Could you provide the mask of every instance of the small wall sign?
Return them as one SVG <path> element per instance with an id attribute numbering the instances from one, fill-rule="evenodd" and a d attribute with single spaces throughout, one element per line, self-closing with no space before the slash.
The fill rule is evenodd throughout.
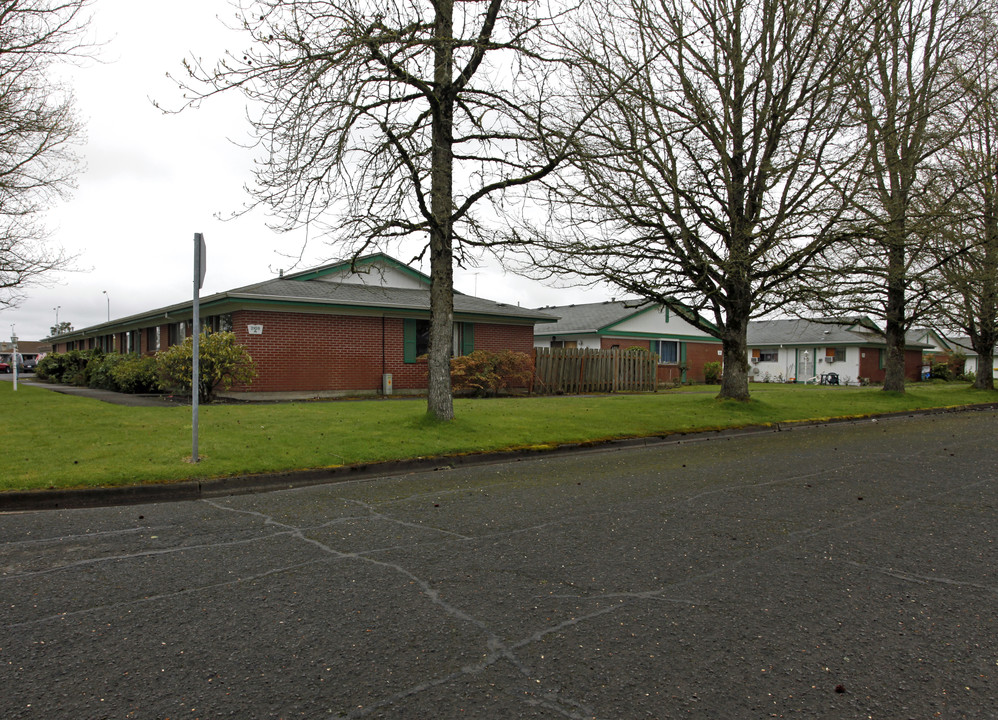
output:
<path id="1" fill-rule="evenodd" d="M 263 325 L 257 324 L 251 324 L 247 326 L 248 334 L 253 335 L 263 335 Z"/>

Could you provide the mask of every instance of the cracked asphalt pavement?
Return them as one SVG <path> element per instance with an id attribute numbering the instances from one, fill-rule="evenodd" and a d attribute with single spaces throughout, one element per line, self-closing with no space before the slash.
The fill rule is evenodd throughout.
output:
<path id="1" fill-rule="evenodd" d="M 191 502 L 0 514 L 0 718 L 17 718 L 752 718 L 998 718 L 998 451 L 998 413 L 977 411 L 860 422 L 603 451 Z"/>

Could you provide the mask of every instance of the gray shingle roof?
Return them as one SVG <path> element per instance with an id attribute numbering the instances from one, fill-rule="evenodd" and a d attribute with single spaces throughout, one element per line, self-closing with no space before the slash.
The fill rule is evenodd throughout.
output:
<path id="1" fill-rule="evenodd" d="M 318 304 L 403 310 L 410 309 L 430 311 L 430 290 L 397 288 L 347 283 L 336 283 L 279 278 L 232 290 L 224 294 L 227 298 L 240 299 L 314 303 Z M 463 313 L 545 321 L 553 319 L 552 314 L 472 296 L 454 293 L 454 308 L 456 313 Z"/>
<path id="2" fill-rule="evenodd" d="M 426 289 L 398 288 L 352 283 L 341 283 L 308 279 L 325 269 L 336 269 L 345 264 L 339 263 L 285 277 L 275 278 L 199 298 L 204 315 L 211 312 L 212 307 L 230 308 L 233 303 L 269 302 L 308 305 L 319 307 L 354 309 L 366 309 L 404 314 L 408 311 L 422 315 L 430 310 L 430 294 L 428 284 Z M 555 319 L 551 314 L 454 292 L 454 310 L 458 320 L 463 316 L 490 316 L 498 320 L 521 321 L 525 323 L 550 322 Z M 160 320 L 172 316 L 182 319 L 184 314 L 192 311 L 193 301 L 189 300 L 80 329 L 60 336 L 60 340 L 72 340 L 93 335 L 146 326 L 153 319 Z M 417 270 L 412 272 L 421 277 Z"/>
<path id="3" fill-rule="evenodd" d="M 540 308 L 540 312 L 560 318 L 554 323 L 547 323 L 535 329 L 535 334 L 593 334 L 602 328 L 620 321 L 637 313 L 649 305 L 641 300 L 606 301 L 605 302 Z"/>
<path id="4" fill-rule="evenodd" d="M 787 319 L 752 321 L 748 327 L 748 343 L 751 347 L 784 345 L 884 345 L 884 338 L 863 324 L 871 322 L 863 318 L 856 318 L 851 321 L 837 322 L 824 322 L 799 319 Z M 917 338 L 925 333 L 910 333 L 907 339 L 907 346 L 912 349 L 932 347 Z"/>
<path id="5" fill-rule="evenodd" d="M 969 356 L 977 356 L 977 352 L 973 349 L 971 339 L 967 336 L 960 336 L 958 337 L 947 337 L 946 339 L 953 348 L 955 350 Z M 998 357 L 998 345 L 995 346 L 995 356 Z"/>

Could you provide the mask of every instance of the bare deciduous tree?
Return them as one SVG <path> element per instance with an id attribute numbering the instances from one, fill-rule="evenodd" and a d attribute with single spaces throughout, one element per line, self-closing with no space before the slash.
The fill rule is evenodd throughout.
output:
<path id="1" fill-rule="evenodd" d="M 954 62 L 971 48 L 982 4 L 977 0 L 887 0 L 877 3 L 873 24 L 853 30 L 863 40 L 849 74 L 851 106 L 862 129 L 865 161 L 861 171 L 862 185 L 853 202 L 850 242 L 837 246 L 830 268 L 825 292 L 813 296 L 811 306 L 823 305 L 826 312 L 844 317 L 858 312 L 880 321 L 887 346 L 884 391 L 905 391 L 905 335 L 917 322 L 927 322 L 940 300 L 938 239 L 948 203 L 954 198 L 943 190 L 944 175 L 938 163 L 939 156 L 964 132 L 966 118 L 962 113 L 965 81 L 954 75 Z"/>
<path id="2" fill-rule="evenodd" d="M 440 420 L 453 418 L 449 368 L 453 315 L 453 263 L 465 258 L 468 248 L 492 244 L 490 229 L 476 209 L 484 199 L 500 203 L 505 190 L 545 176 L 564 156 L 557 132 L 562 117 L 544 79 L 550 67 L 542 42 L 549 19 L 539 15 L 540 3 L 520 0 L 387 0 L 263 0 L 239 5 L 239 23 L 251 41 L 249 49 L 212 65 L 189 61 L 191 104 L 223 91 L 239 90 L 249 101 L 251 127 L 262 155 L 251 191 L 256 201 L 280 217 L 281 230 L 304 225 L 320 228 L 354 255 L 414 237 L 422 238 L 430 257 L 431 293 L 428 412 Z"/>
<path id="3" fill-rule="evenodd" d="M 940 276 L 942 288 L 936 314 L 938 323 L 944 328 L 965 333 L 978 357 L 974 387 L 984 390 L 994 390 L 994 349 L 998 339 L 998 29 L 993 18 L 988 18 L 983 23 L 973 51 L 955 64 L 966 91 L 957 108 L 959 114 L 967 119 L 966 129 L 942 155 L 941 162 L 951 178 L 951 189 L 947 195 L 957 198 L 939 235 L 940 241 L 936 253 L 940 260 Z"/>
<path id="4" fill-rule="evenodd" d="M 85 13 L 90 0 L 9 0 L 0 4 L 0 307 L 14 305 L 21 299 L 23 289 L 52 271 L 66 266 L 69 257 L 46 246 L 47 234 L 38 217 L 52 201 L 70 189 L 77 165 L 73 146 L 82 130 L 73 113 L 73 97 L 69 89 L 57 83 L 51 73 L 53 64 L 86 56 L 91 48 L 84 35 L 89 19 Z"/>
<path id="5" fill-rule="evenodd" d="M 594 114 L 582 154 L 576 155 L 542 199 L 555 208 L 545 228 L 533 230 L 530 265 L 543 268 L 534 275 L 560 276 L 568 273 L 593 282 L 603 280 L 649 300 L 669 304 L 722 343 L 724 366 L 720 398 L 748 399 L 747 327 L 750 319 L 782 307 L 792 279 L 808 273 L 811 260 L 830 239 L 849 188 L 854 149 L 844 130 L 843 65 L 852 53 L 850 34 L 842 31 L 864 13 L 844 0 L 619 0 L 590 5 L 590 17 L 570 43 L 578 62 L 577 86 L 581 111 Z"/>

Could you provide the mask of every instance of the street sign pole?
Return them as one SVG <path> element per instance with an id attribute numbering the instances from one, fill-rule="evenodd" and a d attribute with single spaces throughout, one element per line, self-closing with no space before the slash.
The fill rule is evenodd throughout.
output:
<path id="1" fill-rule="evenodd" d="M 18 350 L 17 345 L 18 337 L 12 333 L 11 338 L 12 345 L 11 362 L 13 370 L 13 391 L 17 392 L 18 386 Z"/>
<path id="2" fill-rule="evenodd" d="M 199 338 L 200 331 L 199 310 L 199 292 L 203 285 L 206 262 L 206 247 L 202 233 L 195 233 L 194 238 L 193 308 L 192 328 L 193 334 L 192 363 L 192 450 L 191 463 L 199 462 L 198 438 L 199 432 Z"/>

